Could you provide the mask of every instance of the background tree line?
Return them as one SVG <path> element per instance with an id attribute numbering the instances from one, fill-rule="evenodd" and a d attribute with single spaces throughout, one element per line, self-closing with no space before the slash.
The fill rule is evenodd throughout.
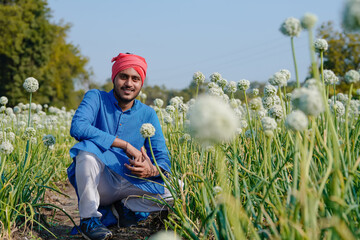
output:
<path id="1" fill-rule="evenodd" d="M 8 105 L 12 106 L 18 103 L 27 101 L 27 95 L 22 85 L 26 78 L 32 76 L 38 80 L 40 85 L 39 92 L 33 95 L 34 101 L 41 104 L 48 104 L 60 107 L 64 106 L 75 109 L 79 104 L 84 94 L 88 89 L 95 88 L 106 90 L 112 89 L 112 83 L 109 78 L 102 86 L 91 81 L 91 71 L 87 68 L 88 58 L 82 55 L 78 47 L 67 42 L 67 33 L 70 28 L 69 24 L 51 22 L 51 14 L 46 0 L 0 0 L 0 96 L 7 96 L 10 101 Z M 324 61 L 325 69 L 331 69 L 336 74 L 341 77 L 350 69 L 360 70 L 360 34 L 354 33 L 347 33 L 342 30 L 336 30 L 331 22 L 321 25 L 317 31 L 317 37 L 327 39 L 330 48 L 324 53 Z M 196 85 L 193 81 L 185 88 L 181 90 L 174 90 L 168 89 L 164 86 L 152 86 L 146 85 L 146 80 L 143 90 L 147 96 L 146 103 L 151 105 L 155 98 L 161 98 L 166 102 L 174 96 L 182 96 L 185 102 L 195 95 Z M 251 87 L 262 89 L 265 83 L 254 82 Z M 200 87 L 200 93 L 206 90 L 206 83 Z M 346 89 L 341 82 L 338 89 L 342 91 Z M 241 93 L 237 93 L 236 97 L 241 98 Z M 80 90 L 76 90 L 74 86 L 80 86 Z"/>

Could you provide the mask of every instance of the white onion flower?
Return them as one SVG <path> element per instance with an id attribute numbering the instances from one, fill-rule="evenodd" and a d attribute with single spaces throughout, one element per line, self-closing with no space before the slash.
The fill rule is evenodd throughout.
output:
<path id="1" fill-rule="evenodd" d="M 178 96 L 174 96 L 176 97 L 171 98 L 169 102 L 171 106 L 175 106 L 173 107 L 178 108 L 181 103 L 184 102 L 181 100 L 183 99 Z"/>
<path id="2" fill-rule="evenodd" d="M 324 111 L 324 106 L 322 98 L 320 93 L 317 89 L 299 88 L 295 89 L 292 93 L 292 102 L 293 106 L 297 109 L 299 109 L 305 113 L 306 115 L 317 116 L 322 112 Z"/>
<path id="3" fill-rule="evenodd" d="M 179 140 L 180 142 L 181 143 L 187 142 L 191 141 L 191 136 L 188 134 L 186 133 L 182 135 L 182 138 L 181 136 Z"/>
<path id="4" fill-rule="evenodd" d="M 248 127 L 248 124 L 246 120 L 241 120 L 240 123 L 240 127 L 244 129 Z"/>
<path id="5" fill-rule="evenodd" d="M 265 117 L 261 119 L 261 123 L 264 131 L 269 130 L 273 131 L 274 130 L 277 128 L 277 124 L 275 120 L 276 119 L 274 119 L 270 117 Z"/>
<path id="6" fill-rule="evenodd" d="M 285 126 L 290 129 L 296 131 L 302 131 L 308 128 L 308 119 L 307 117 L 302 111 L 298 110 L 294 110 L 294 111 L 287 115 L 285 122 Z"/>
<path id="7" fill-rule="evenodd" d="M 245 136 L 248 138 L 249 138 L 253 137 L 251 135 L 251 130 L 249 129 L 245 132 Z M 256 131 L 252 131 L 252 132 L 254 136 L 255 138 L 257 134 L 256 135 Z"/>
<path id="8" fill-rule="evenodd" d="M 249 108 L 253 110 L 254 111 L 260 111 L 258 110 L 262 109 L 263 105 L 262 107 L 262 102 L 261 98 L 257 97 L 258 98 L 253 98 L 249 103 Z"/>
<path id="9" fill-rule="evenodd" d="M 39 86 L 38 80 L 34 79 L 36 78 L 30 77 L 28 78 L 26 78 L 23 84 L 23 86 L 27 92 L 31 92 L 29 93 L 36 92 L 38 90 Z"/>
<path id="10" fill-rule="evenodd" d="M 347 0 L 343 11 L 342 22 L 346 30 L 353 31 L 360 30 L 360 0 Z"/>
<path id="11" fill-rule="evenodd" d="M 0 104 L 2 105 L 6 105 L 8 102 L 8 98 L 4 96 L 3 95 L 0 99 Z"/>
<path id="12" fill-rule="evenodd" d="M 301 24 L 304 29 L 308 29 L 308 30 L 312 29 L 315 25 L 318 19 L 316 15 L 311 13 L 305 13 L 302 19 L 301 20 Z"/>
<path id="13" fill-rule="evenodd" d="M 280 72 L 277 72 L 268 79 L 270 80 L 268 80 L 271 85 L 278 86 L 283 87 L 281 86 L 286 86 L 287 84 L 287 77 L 284 73 L 279 71 Z"/>
<path id="14" fill-rule="evenodd" d="M 208 85 L 208 89 L 214 88 L 218 88 L 219 87 L 215 82 L 212 82 L 208 83 L 207 87 Z"/>
<path id="15" fill-rule="evenodd" d="M 356 92 L 357 95 L 360 96 L 360 89 L 357 89 Z"/>
<path id="16" fill-rule="evenodd" d="M 7 107 L 5 111 L 7 115 L 12 115 L 13 113 L 13 109 L 9 107 L 8 108 Z"/>
<path id="17" fill-rule="evenodd" d="M 193 81 L 198 85 L 202 84 L 203 82 L 204 84 L 205 78 L 204 74 L 199 71 L 197 73 L 196 71 L 193 75 Z"/>
<path id="18" fill-rule="evenodd" d="M 319 80 L 312 78 L 308 79 L 305 82 L 303 87 L 310 89 L 318 89 L 318 83 L 317 81 Z"/>
<path id="19" fill-rule="evenodd" d="M 141 135 L 145 138 L 151 137 L 155 135 L 155 130 L 154 126 L 150 123 L 146 123 L 141 126 L 140 131 Z"/>
<path id="20" fill-rule="evenodd" d="M 270 96 L 268 97 L 263 97 L 262 100 L 262 104 L 265 109 L 267 109 L 271 108 L 274 104 L 274 98 Z"/>
<path id="21" fill-rule="evenodd" d="M 228 83 L 228 81 L 226 79 L 222 78 L 218 80 L 217 83 L 219 87 L 224 88 Z"/>
<path id="22" fill-rule="evenodd" d="M 206 95 L 201 95 L 197 100 L 188 113 L 189 125 L 189 131 L 192 136 L 196 139 L 205 144 L 231 140 L 234 136 L 235 133 L 238 126 L 237 118 L 234 111 L 220 98 L 212 96 Z"/>
<path id="23" fill-rule="evenodd" d="M 163 101 L 162 99 L 156 98 L 154 101 L 154 105 L 160 108 L 162 107 L 164 102 Z"/>
<path id="24" fill-rule="evenodd" d="M 314 43 L 315 50 L 318 52 L 325 51 L 328 49 L 328 44 L 326 40 L 324 39 L 317 39 Z"/>
<path id="25" fill-rule="evenodd" d="M 227 85 L 226 87 L 227 91 L 231 93 L 235 93 L 237 90 L 237 83 L 234 81 L 230 81 Z"/>
<path id="26" fill-rule="evenodd" d="M 267 84 L 264 88 L 264 96 L 267 97 L 271 96 L 275 96 L 275 95 L 277 91 L 277 90 L 273 85 Z"/>
<path id="27" fill-rule="evenodd" d="M 164 122 L 167 124 L 172 124 L 173 123 L 173 119 L 170 114 L 166 114 L 164 117 Z"/>
<path id="28" fill-rule="evenodd" d="M 4 141 L 0 146 L 0 152 L 6 155 L 8 155 L 12 153 L 14 149 L 13 145 L 9 142 L 11 141 Z"/>
<path id="29" fill-rule="evenodd" d="M 325 85 L 332 85 L 338 82 L 339 80 L 337 76 L 336 76 L 332 70 L 325 70 L 323 71 L 324 77 L 324 81 Z"/>
<path id="30" fill-rule="evenodd" d="M 359 82 L 360 78 L 360 73 L 358 71 L 354 70 L 349 70 L 345 75 L 345 79 L 346 83 L 350 84 Z"/>
<path id="31" fill-rule="evenodd" d="M 274 105 L 273 107 L 269 109 L 269 114 L 270 116 L 278 121 L 281 120 L 284 116 L 283 110 L 282 106 L 278 105 Z"/>
<path id="32" fill-rule="evenodd" d="M 287 18 L 282 25 L 281 24 L 280 30 L 284 35 L 292 37 L 299 36 L 300 33 L 302 29 L 301 30 L 301 25 L 299 20 L 295 18 L 291 17 L 289 18 Z"/>
<path id="33" fill-rule="evenodd" d="M 215 96 L 222 97 L 224 94 L 223 90 L 218 85 L 217 87 L 209 88 L 207 92 L 210 95 Z"/>
<path id="34" fill-rule="evenodd" d="M 30 139 L 36 135 L 36 130 L 32 127 L 27 127 L 24 132 L 23 137 L 23 139 Z"/>
<path id="35" fill-rule="evenodd" d="M 289 70 L 285 69 L 281 69 L 279 72 L 285 75 L 286 81 L 289 81 L 291 77 L 291 74 Z"/>
<path id="36" fill-rule="evenodd" d="M 210 75 L 210 81 L 216 83 L 221 79 L 222 79 L 222 77 L 220 73 L 216 72 L 214 72 L 214 73 Z"/>
<path id="37" fill-rule="evenodd" d="M 184 113 L 186 113 L 189 109 L 188 105 L 184 104 L 185 103 L 180 103 L 179 108 L 179 112 Z"/>
<path id="38" fill-rule="evenodd" d="M 6 135 L 8 140 L 10 140 L 12 142 L 16 141 L 15 140 L 15 133 L 13 132 L 8 132 Z"/>
<path id="39" fill-rule="evenodd" d="M 21 112 L 21 108 L 17 106 L 16 105 L 13 109 L 13 111 L 15 114 L 19 114 Z"/>
<path id="40" fill-rule="evenodd" d="M 336 101 L 334 102 L 336 103 L 332 102 L 331 101 L 330 108 L 333 113 L 336 113 L 336 116 L 339 117 L 343 116 L 345 113 L 345 108 L 342 102 L 338 101 Z"/>
<path id="41" fill-rule="evenodd" d="M 348 99 L 348 95 L 346 95 L 342 93 L 338 93 L 336 96 L 336 100 L 337 100 L 343 103 L 343 104 L 346 103 L 347 103 Z"/>
<path id="42" fill-rule="evenodd" d="M 167 113 L 171 114 L 175 113 L 175 109 L 176 110 L 174 106 L 170 105 L 168 105 L 165 110 L 166 110 Z"/>
<path id="43" fill-rule="evenodd" d="M 0 112 L 4 112 L 6 109 L 6 107 L 5 106 L 1 106 L 0 108 Z"/>
<path id="44" fill-rule="evenodd" d="M 238 89 L 242 91 L 246 91 L 250 86 L 250 82 L 249 81 L 245 79 L 241 79 L 237 84 L 238 84 Z"/>
<path id="45" fill-rule="evenodd" d="M 258 96 L 259 92 L 259 89 L 258 88 L 254 88 L 252 91 L 253 96 Z"/>
<path id="46" fill-rule="evenodd" d="M 49 134 L 50 135 L 46 135 L 42 138 L 43 144 L 48 147 L 49 147 L 55 144 L 56 143 L 56 139 L 53 135 Z"/>

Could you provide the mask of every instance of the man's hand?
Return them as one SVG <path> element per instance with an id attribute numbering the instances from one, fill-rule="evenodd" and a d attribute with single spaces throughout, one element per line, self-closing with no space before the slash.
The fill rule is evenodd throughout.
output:
<path id="1" fill-rule="evenodd" d="M 137 161 L 130 159 L 129 158 L 130 165 L 128 164 L 124 164 L 126 168 L 130 170 L 132 174 L 142 178 L 146 178 L 155 176 L 159 175 L 159 173 L 156 167 L 156 166 L 153 165 L 150 159 L 146 153 L 144 147 L 142 147 L 141 150 L 141 152 L 143 160 L 141 161 Z"/>
<path id="2" fill-rule="evenodd" d="M 125 152 L 130 159 L 136 162 L 142 162 L 144 161 L 142 152 L 141 152 L 130 144 L 131 143 L 126 143 L 126 147 L 125 150 L 124 148 Z"/>

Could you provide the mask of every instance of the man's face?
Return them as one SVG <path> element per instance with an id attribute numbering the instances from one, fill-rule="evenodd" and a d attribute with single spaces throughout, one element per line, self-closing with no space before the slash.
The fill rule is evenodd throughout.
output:
<path id="1" fill-rule="evenodd" d="M 124 70 L 123 70 L 118 73 L 114 80 L 114 89 L 115 97 L 119 102 L 120 103 L 129 103 L 133 101 L 138 95 L 142 87 L 142 83 L 140 75 L 133 68 L 129 68 Z"/>

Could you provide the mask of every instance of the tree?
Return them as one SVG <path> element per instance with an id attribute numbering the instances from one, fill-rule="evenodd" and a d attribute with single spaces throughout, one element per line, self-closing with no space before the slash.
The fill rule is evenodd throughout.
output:
<path id="1" fill-rule="evenodd" d="M 0 0 L 0 33 L 1 37 L 0 46 L 0 96 L 4 95 L 8 97 L 10 106 L 22 101 L 27 101 L 27 95 L 22 86 L 25 79 L 31 76 L 36 78 L 39 82 L 40 87 L 38 93 L 33 95 L 34 101 L 38 103 L 49 103 L 58 106 L 65 106 L 70 108 L 77 104 L 76 99 L 73 95 L 74 89 L 74 81 L 79 81 L 84 82 L 89 81 L 89 75 L 85 69 L 88 59 L 80 55 L 78 48 L 66 42 L 66 34 L 70 27 L 69 25 L 57 24 L 50 23 L 51 16 L 46 0 Z"/>
<path id="2" fill-rule="evenodd" d="M 324 69 L 328 69 L 333 71 L 336 75 L 340 76 L 344 76 L 345 73 L 350 70 L 356 70 L 360 69 L 360 34 L 356 33 L 347 33 L 344 31 L 339 31 L 335 30 L 332 22 L 328 22 L 321 25 L 317 32 L 317 37 L 327 40 L 329 46 L 327 51 L 324 52 Z"/>

